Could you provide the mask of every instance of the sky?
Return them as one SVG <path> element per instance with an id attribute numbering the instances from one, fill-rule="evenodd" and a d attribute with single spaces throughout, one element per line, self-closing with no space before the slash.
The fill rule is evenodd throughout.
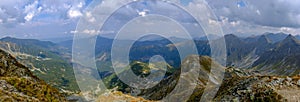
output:
<path id="1" fill-rule="evenodd" d="M 55 38 L 72 36 L 76 31 L 77 24 L 81 17 L 90 13 L 85 11 L 92 2 L 92 0 L 0 0 L 0 37 L 8 36 L 22 38 L 31 38 L 38 39 Z M 242 36 L 246 36 L 262 34 L 266 32 L 270 32 L 277 33 L 281 32 L 295 35 L 300 33 L 300 0 L 206 0 L 207 4 L 209 5 L 218 19 L 210 19 L 210 24 L 220 24 L 225 34 L 231 33 Z M 190 15 L 184 13 L 173 5 L 167 5 L 159 3 L 155 3 L 151 5 L 129 5 L 129 7 L 119 9 L 115 15 L 111 18 L 111 22 L 125 22 L 124 19 L 129 18 L 133 15 L 144 16 L 151 12 L 159 12 L 168 13 L 169 16 L 177 16 L 176 20 L 186 26 L 191 26 L 196 24 Z M 181 0 L 181 3 L 188 8 L 195 6 L 202 6 L 200 5 L 193 5 L 193 0 Z M 107 33 L 115 33 L 113 24 L 106 26 Z M 193 33 L 198 33 L 197 29 L 191 29 Z M 107 4 L 108 7 L 112 7 L 116 5 Z M 87 33 L 97 33 L 97 31 L 90 31 Z M 156 9 L 150 9 L 155 5 Z M 160 6 L 160 10 L 156 8 Z"/>

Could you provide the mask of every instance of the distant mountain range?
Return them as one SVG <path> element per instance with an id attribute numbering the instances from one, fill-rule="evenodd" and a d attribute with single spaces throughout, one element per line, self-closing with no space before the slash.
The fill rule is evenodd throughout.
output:
<path id="1" fill-rule="evenodd" d="M 224 75 L 230 78 L 226 82 L 229 84 L 237 80 L 242 87 L 247 87 L 242 84 L 250 81 L 245 81 L 248 76 L 251 80 L 255 80 L 251 85 L 259 84 L 258 79 L 264 79 L 268 77 L 258 77 L 259 75 L 263 76 L 295 76 L 300 74 L 300 37 L 282 33 L 275 34 L 271 33 L 266 33 L 262 35 L 243 38 L 237 36 L 233 34 L 229 34 L 224 36 L 226 44 L 227 56 L 227 66 L 221 67 L 224 68 L 234 67 L 233 69 L 229 69 L 234 73 L 226 74 Z M 33 39 L 19 39 L 8 37 L 0 39 L 0 48 L 13 56 L 21 63 L 28 67 L 33 74 L 44 80 L 52 86 L 59 88 L 61 92 L 69 93 L 69 91 L 74 92 L 79 90 L 75 79 L 72 67 L 73 62 L 71 60 L 72 56 L 71 56 L 73 40 L 62 41 L 58 43 L 54 43 L 47 41 L 41 41 Z M 172 89 L 172 83 L 178 79 L 179 70 L 184 66 L 185 60 L 180 59 L 178 51 L 175 47 L 183 47 L 188 48 L 195 42 L 198 52 L 198 54 L 202 56 L 210 56 L 210 48 L 209 41 L 204 38 L 190 40 L 177 38 L 170 38 L 177 42 L 172 43 L 169 39 L 155 36 L 149 36 L 136 41 L 131 48 L 129 55 L 131 64 L 129 68 L 133 68 L 136 75 L 147 76 L 147 73 L 142 72 L 149 72 L 148 62 L 152 56 L 157 55 L 163 56 L 165 60 L 172 70 L 169 70 L 161 84 L 150 90 L 142 90 L 138 95 L 148 99 L 160 99 L 159 96 L 165 96 L 153 91 L 159 89 Z M 118 78 L 113 71 L 111 61 L 111 49 L 114 40 L 112 39 L 101 37 L 97 37 L 95 49 L 96 63 L 99 71 L 91 69 L 92 74 L 100 74 L 101 78 L 97 78 L 97 80 L 103 79 L 109 88 L 119 87 L 119 91 L 130 93 L 132 90 L 118 79 Z M 197 90 L 201 93 L 194 92 L 190 101 L 197 100 L 202 93 L 206 76 L 205 69 L 201 78 L 199 78 L 203 85 L 199 85 Z M 230 94 L 221 89 L 220 97 L 216 97 L 216 101 L 226 98 L 238 97 L 236 96 L 221 96 L 224 94 Z M 119 40 L 123 43 L 128 43 L 130 40 Z M 195 57 L 190 57 L 187 54 L 186 59 L 195 59 Z M 161 90 L 161 92 L 166 95 L 168 90 Z M 257 88 L 253 88 L 258 93 L 262 93 Z M 199 57 L 207 60 L 211 59 L 208 57 Z M 263 85 L 268 85 L 271 83 L 264 82 Z M 217 38 L 210 41 L 216 41 L 221 39 Z M 120 51 L 125 48 L 119 46 Z M 265 89 L 271 90 L 273 89 L 262 87 Z M 248 96 L 245 100 L 251 100 Z M 259 94 L 261 98 L 265 95 Z M 227 86 L 222 86 L 223 88 L 227 88 Z M 237 90 L 228 90 L 232 92 Z M 247 95 L 256 95 L 247 93 Z M 162 86 L 167 84 L 170 86 Z M 294 84 L 295 82 L 289 81 Z M 236 87 L 231 85 L 230 87 Z"/>
<path id="2" fill-rule="evenodd" d="M 71 53 L 73 40 L 64 41 L 56 44 L 48 41 L 42 41 L 31 39 L 19 39 L 7 37 L 0 39 L 1 44 L 1 48 L 5 49 L 18 55 L 17 58 L 20 59 L 24 58 L 21 62 L 27 63 L 25 64 L 34 69 L 36 68 L 41 70 L 35 70 L 35 73 L 40 74 L 45 72 L 52 71 L 43 68 L 43 66 L 48 66 L 47 68 L 54 70 L 58 70 L 67 69 L 65 74 L 56 73 L 62 76 L 62 77 L 56 79 L 61 81 L 59 83 L 65 81 L 69 83 L 75 81 L 75 80 L 71 78 L 65 78 L 73 75 L 68 72 L 72 72 L 71 57 Z M 266 58 L 271 50 L 277 49 L 279 43 L 282 42 L 280 46 L 285 46 L 286 49 L 295 50 L 293 54 L 297 54 L 297 44 L 288 44 L 293 43 L 286 40 L 291 40 L 298 41 L 295 36 L 293 39 L 284 39 L 290 35 L 282 33 L 275 34 L 271 33 L 266 33 L 260 36 L 255 36 L 244 38 L 237 37 L 237 35 L 229 34 L 225 36 L 227 51 L 228 54 L 227 63 L 228 66 L 233 66 L 243 68 L 251 69 L 254 67 L 256 68 L 252 70 L 259 70 L 272 69 L 270 65 L 276 65 L 274 59 Z M 174 44 L 167 39 L 157 36 L 149 36 L 139 41 L 138 41 L 132 46 L 130 54 L 130 61 L 139 61 L 146 62 L 154 55 L 161 55 L 165 57 L 165 59 L 170 65 L 178 68 L 181 64 L 181 61 L 178 55 L 178 51 L 173 48 L 178 47 L 191 46 L 191 40 L 172 38 L 173 39 L 177 39 L 178 42 Z M 111 68 L 110 57 L 111 47 L 114 40 L 102 37 L 97 37 L 96 48 L 96 53 L 97 66 L 105 71 L 112 72 Z M 196 39 L 192 42 L 196 43 L 197 48 L 200 55 L 210 55 L 210 47 L 206 39 Z M 283 64 L 286 66 L 293 66 L 293 69 L 286 73 L 273 73 L 269 71 L 268 74 L 291 75 L 299 74 L 299 72 L 293 71 L 300 68 L 295 66 L 300 66 L 294 63 L 298 62 L 296 57 L 295 59 L 289 57 L 290 60 L 294 59 L 288 64 Z M 38 58 L 43 59 L 43 60 L 36 61 L 31 58 L 31 60 L 28 60 L 28 55 Z M 61 65 L 62 68 L 57 68 L 57 66 L 50 66 L 52 65 Z M 283 56 L 287 55 L 282 52 L 279 54 Z M 123 40 L 124 44 L 129 41 Z M 52 82 L 57 86 L 58 83 Z M 282 60 L 281 63 L 285 63 Z M 24 59 L 25 55 L 27 57 Z M 266 63 L 268 65 L 263 65 Z M 54 78 L 58 76 L 53 76 Z M 68 85 L 63 85 L 68 87 Z M 64 80 L 67 79 L 68 81 Z"/>

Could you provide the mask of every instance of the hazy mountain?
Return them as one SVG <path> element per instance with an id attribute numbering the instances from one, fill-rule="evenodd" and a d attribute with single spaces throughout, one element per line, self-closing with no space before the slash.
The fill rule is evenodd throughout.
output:
<path id="1" fill-rule="evenodd" d="M 276 43 L 280 41 L 284 40 L 284 37 L 285 39 L 288 35 L 289 34 L 281 33 L 275 33 L 277 34 L 271 33 L 265 33 L 265 35 L 269 38 L 272 43 Z"/>
<path id="2" fill-rule="evenodd" d="M 242 38 L 242 40 L 247 43 L 252 43 L 256 42 L 259 38 L 261 36 L 248 36 L 250 37 Z"/>
<path id="3" fill-rule="evenodd" d="M 50 41 L 54 43 L 58 43 L 68 40 L 72 40 L 73 39 L 73 35 L 65 37 L 60 37 L 46 38 L 40 39 L 38 40 L 46 41 Z"/>
<path id="4" fill-rule="evenodd" d="M 149 35 L 145 36 L 141 37 L 143 38 L 138 39 L 138 41 L 153 41 L 160 40 L 164 39 L 164 37 L 156 35 Z"/>
<path id="5" fill-rule="evenodd" d="M 300 35 L 296 35 L 295 37 L 299 40 L 300 40 Z"/>
<path id="6" fill-rule="evenodd" d="M 222 37 L 217 35 L 211 34 L 206 35 L 201 37 L 196 38 L 198 37 L 194 38 L 194 40 L 202 40 L 207 41 L 209 37 L 210 38 L 212 38 L 209 40 L 215 40 L 220 38 Z"/>
<path id="7" fill-rule="evenodd" d="M 265 33 L 261 35 L 247 37 L 243 39 L 245 42 L 250 43 L 257 42 L 257 41 L 262 35 L 266 37 L 268 40 L 268 42 L 272 43 L 276 43 L 281 41 L 288 36 L 288 34 L 282 33 L 267 33 L 269 32 Z"/>
<path id="8" fill-rule="evenodd" d="M 1 56 L 0 65 L 0 101 L 52 101 L 66 101 L 64 97 L 60 94 L 58 90 L 48 85 L 43 81 L 38 78 L 32 74 L 28 68 L 18 62 L 17 61 L 13 56 L 1 50 L 0 51 L 0 58 Z"/>

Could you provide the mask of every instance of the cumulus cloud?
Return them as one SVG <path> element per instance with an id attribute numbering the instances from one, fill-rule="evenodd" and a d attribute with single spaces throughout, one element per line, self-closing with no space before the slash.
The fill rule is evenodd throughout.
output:
<path id="1" fill-rule="evenodd" d="M 300 0 L 206 0 L 211 7 L 213 12 L 217 15 L 217 19 L 208 19 L 208 24 L 220 24 L 225 32 L 226 33 L 260 34 L 267 32 L 283 32 L 295 34 L 299 34 L 300 28 Z M 97 15 L 109 15 L 107 14 L 93 14 L 84 10 L 91 1 L 92 0 L 7 0 L 5 1 L 1 1 L 0 6 L 0 27 L 12 28 L 19 29 L 23 26 L 22 32 L 32 32 L 34 28 L 33 26 L 46 27 L 43 29 L 59 29 L 56 27 L 60 27 L 60 31 L 52 30 L 46 30 L 52 33 L 66 32 L 69 33 L 76 33 L 70 31 L 75 29 L 76 24 L 80 17 L 85 16 L 88 22 L 93 23 L 97 21 Z M 108 31 L 114 31 L 115 28 L 118 28 L 117 24 L 126 22 L 133 17 L 142 16 L 146 16 L 149 14 L 162 14 L 174 19 L 186 27 L 194 33 L 202 32 L 198 29 L 199 25 L 197 25 L 194 19 L 183 10 L 178 10 L 178 7 L 165 3 L 153 1 L 143 2 L 128 6 L 128 5 L 117 11 L 115 15 L 109 19 L 115 22 L 106 26 Z M 192 9 L 196 7 L 200 8 L 204 5 L 195 5 L 192 0 L 190 0 L 184 4 L 188 9 Z M 102 2 L 107 9 L 110 9 L 118 5 L 109 0 L 106 2 Z M 0 33 L 20 33 L 13 30 L 3 30 L 1 29 Z M 100 33 L 96 30 L 86 30 L 86 33 L 91 34 Z M 207 12 L 198 12 L 198 10 L 191 11 L 208 17 Z M 59 26 L 53 26 L 58 24 Z"/>
<path id="2" fill-rule="evenodd" d="M 68 11 L 68 17 L 71 18 L 77 18 L 82 16 L 83 15 L 81 11 L 82 7 L 83 9 L 84 3 L 82 2 L 78 2 L 78 4 L 72 5 L 73 6 L 67 6 L 67 9 L 69 7 L 70 9 Z"/>
<path id="3" fill-rule="evenodd" d="M 71 18 L 76 18 L 82 16 L 82 13 L 78 10 L 72 10 L 72 9 L 68 11 L 68 16 Z"/>
<path id="4" fill-rule="evenodd" d="M 231 20 L 244 20 L 244 21 L 264 26 L 279 27 L 285 27 L 300 28 L 300 24 L 299 19 L 295 18 L 300 15 L 300 8 L 299 10 L 300 3 L 299 1 L 285 0 L 239 0 L 239 3 L 235 0 L 208 0 L 209 4 L 213 7 L 216 14 L 227 17 Z"/>
<path id="5" fill-rule="evenodd" d="M 76 18 L 81 16 L 82 14 L 82 10 L 87 6 L 88 0 L 32 0 L 9 0 L 5 1 L 1 1 L 0 8 L 0 19 L 2 19 L 4 24 L 6 23 L 10 23 L 10 25 L 14 25 L 21 24 L 27 22 L 32 22 L 32 20 L 39 22 L 43 20 L 49 22 L 49 20 L 57 21 L 58 20 L 64 20 Z M 8 18 L 16 18 L 16 19 L 15 23 L 9 22 L 8 21 Z"/>
<path id="6" fill-rule="evenodd" d="M 35 1 L 31 4 L 29 4 L 25 6 L 24 11 L 24 13 L 27 15 L 23 18 L 27 21 L 31 21 L 35 15 L 41 11 L 42 9 L 42 7 L 38 7 L 39 2 L 37 1 Z"/>

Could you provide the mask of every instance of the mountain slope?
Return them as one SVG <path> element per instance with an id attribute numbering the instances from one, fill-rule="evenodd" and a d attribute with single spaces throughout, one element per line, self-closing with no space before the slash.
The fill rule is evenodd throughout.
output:
<path id="1" fill-rule="evenodd" d="M 223 81 L 216 95 L 213 99 L 215 101 L 244 101 L 242 102 L 249 101 L 294 101 L 300 99 L 299 94 L 300 88 L 300 76 L 287 77 L 273 76 L 263 76 L 256 72 L 250 72 L 230 67 L 225 70 L 225 76 Z M 202 56 L 190 56 L 184 60 L 182 67 L 190 68 L 196 64 L 194 63 L 200 63 L 200 71 L 196 87 L 193 91 L 192 95 L 189 97 L 188 102 L 196 102 L 200 101 L 201 97 L 203 94 L 205 88 L 210 88 L 207 85 L 207 81 L 212 79 L 207 78 L 209 74 L 211 66 L 219 67 L 219 69 L 224 68 L 213 61 L 208 57 Z M 177 83 L 179 78 L 180 74 L 185 74 L 183 73 L 175 72 L 174 74 L 168 77 L 163 80 L 156 86 L 152 88 L 146 90 L 142 90 L 139 95 L 147 99 L 154 100 L 160 100 L 167 95 L 173 90 Z M 178 98 L 182 98 L 186 92 L 182 92 L 177 94 Z M 180 77 L 180 78 L 184 80 L 189 80 L 189 77 Z M 182 86 L 186 89 L 189 87 Z M 217 76 L 216 74 L 212 76 Z M 172 100 L 175 101 L 176 99 Z"/>
<path id="2" fill-rule="evenodd" d="M 253 66 L 256 66 L 256 70 L 263 71 L 261 72 L 267 73 L 273 75 L 296 75 L 300 74 L 300 58 L 299 60 L 300 54 L 300 41 L 295 38 L 294 36 L 290 35 L 283 40 L 283 41 L 276 43 L 276 46 L 272 50 L 264 52 L 260 57 L 254 64 Z"/>
<path id="3" fill-rule="evenodd" d="M 219 70 L 225 68 L 216 63 L 206 56 L 203 56 L 191 55 L 184 60 L 182 65 L 181 67 L 184 71 L 182 72 L 178 69 L 174 71 L 170 70 L 167 74 L 164 79 L 155 86 L 151 88 L 147 89 L 136 89 L 127 85 L 119 80 L 117 76 L 114 74 L 105 78 L 104 79 L 105 84 L 109 86 L 109 88 L 113 88 L 117 87 L 118 90 L 123 92 L 125 93 L 129 93 L 134 96 L 140 96 L 150 100 L 160 100 L 167 95 L 174 89 L 178 82 L 178 81 L 180 77 L 182 82 L 189 82 L 193 80 L 191 76 L 190 76 L 192 72 L 192 74 L 196 74 L 196 73 L 195 69 L 199 69 L 199 76 L 196 82 L 195 83 L 185 84 L 181 87 L 190 88 L 189 84 L 195 84 L 197 83 L 196 89 L 194 91 L 192 95 L 192 99 L 194 98 L 198 98 L 199 95 L 203 92 L 209 77 L 211 65 L 217 68 L 217 70 Z M 138 63 L 134 62 L 136 63 L 132 63 L 132 68 L 134 72 L 141 72 L 141 70 L 149 70 L 149 66 L 148 68 L 147 65 L 140 62 Z M 178 96 L 183 96 L 187 93 L 183 91 L 184 92 L 179 92 Z M 216 80 L 215 78 L 219 76 L 217 75 L 216 75 L 209 80 Z M 138 75 L 142 76 L 145 74 L 139 73 L 135 73 Z M 126 71 L 124 71 L 124 72 L 126 76 Z M 174 101 L 178 99 L 172 99 Z M 197 65 L 194 63 L 198 63 Z M 186 90 L 184 91 L 188 91 L 190 90 Z"/>
<path id="4" fill-rule="evenodd" d="M 71 56 L 67 49 L 51 42 L 46 41 L 42 41 L 31 39 L 19 39 L 7 37 L 5 38 L 0 39 L 0 49 L 4 50 L 12 54 L 17 60 L 18 61 L 24 65 L 29 68 L 29 70 L 33 72 L 33 74 L 44 80 L 51 85 L 61 89 L 74 91 L 79 89 L 78 88 L 74 76 L 73 69 L 70 60 Z"/>
<path id="5" fill-rule="evenodd" d="M 64 97 L 58 92 L 58 90 L 48 85 L 43 81 L 39 79 L 30 72 L 29 69 L 24 66 L 18 62 L 17 63 L 16 59 L 9 54 L 1 50 L 0 51 L 0 101 L 65 101 Z"/>
<path id="6" fill-rule="evenodd" d="M 289 35 L 288 34 L 282 33 L 275 33 L 277 34 L 271 33 L 265 33 L 265 35 L 269 38 L 272 43 L 276 43 L 281 41 L 285 39 L 283 38 L 285 38 Z"/>
<path id="7" fill-rule="evenodd" d="M 263 76 L 259 73 L 255 72 L 250 72 L 230 67 L 226 68 L 225 77 L 221 86 L 216 95 L 213 99 L 215 101 L 292 101 L 299 100 L 300 98 L 298 93 L 294 93 L 300 91 L 300 76 L 287 77 L 273 76 Z M 205 88 L 208 88 L 207 81 L 213 79 L 209 79 L 210 70 L 212 66 L 216 67 L 220 69 L 224 68 L 212 60 L 208 57 L 204 56 L 198 56 L 194 55 L 188 57 L 183 61 L 182 68 L 189 68 L 194 69 L 191 67 L 199 68 L 200 70 L 199 76 L 196 82 L 194 83 L 196 86 L 191 95 L 187 101 L 190 102 L 199 102 L 203 93 Z M 190 81 L 191 76 L 185 75 L 185 72 L 176 71 L 171 75 L 163 79 L 159 84 L 154 87 L 148 89 L 140 90 L 135 90 L 131 88 L 127 89 L 126 93 L 133 91 L 138 93 L 131 93 L 131 95 L 135 95 L 143 97 L 149 100 L 160 100 L 162 99 L 172 92 L 178 83 L 179 78 L 185 81 Z M 182 91 L 177 94 L 178 98 L 182 98 L 188 92 Z M 181 99 L 168 99 L 168 101 L 175 101 Z M 186 86 L 181 86 L 188 90 L 189 89 L 188 85 Z M 217 77 L 219 74 L 217 75 L 213 75 L 213 77 Z M 196 63 L 201 64 L 197 67 Z M 194 72 L 194 70 L 190 70 L 188 71 Z"/>

